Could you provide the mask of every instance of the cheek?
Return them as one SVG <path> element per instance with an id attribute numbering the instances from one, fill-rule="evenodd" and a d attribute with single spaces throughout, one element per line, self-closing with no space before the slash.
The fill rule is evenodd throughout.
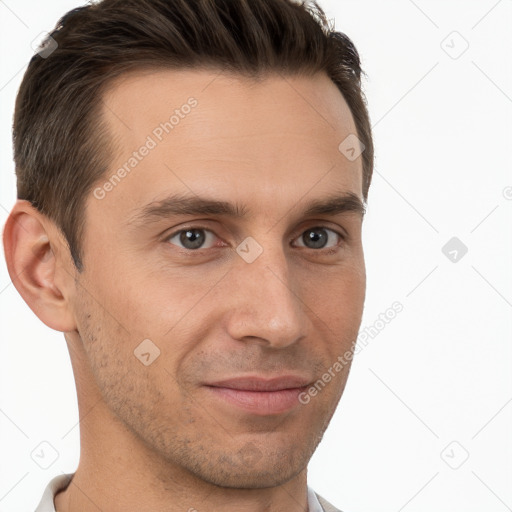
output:
<path id="1" fill-rule="evenodd" d="M 328 272 L 309 277 L 304 288 L 304 301 L 310 301 L 311 307 L 328 325 L 335 325 L 342 323 L 348 326 L 356 323 L 361 317 L 365 299 L 366 287 L 366 278 L 364 265 L 343 265 Z"/>
<path id="2" fill-rule="evenodd" d="M 168 358 L 173 353 L 155 337 L 155 343 L 146 341 L 141 345 L 142 338 L 129 330 L 128 317 L 121 326 L 106 309 L 95 302 L 83 297 L 80 310 L 79 331 L 85 351 L 92 377 L 111 410 L 128 424 L 135 425 L 150 424 L 163 410 L 172 411 L 181 404 L 181 396 L 176 392 L 177 386 L 171 367 L 172 363 Z"/>
<path id="3" fill-rule="evenodd" d="M 312 312 L 310 317 L 312 322 L 325 341 L 324 348 L 325 364 L 330 365 L 336 361 L 337 357 L 352 349 L 357 339 L 363 313 L 366 289 L 366 278 L 363 266 L 355 266 L 348 268 L 340 269 L 340 272 L 333 273 L 329 278 L 309 286 L 308 291 L 304 300 L 305 304 L 310 306 Z M 350 365 L 347 366 L 343 373 L 348 372 Z"/>
<path id="4" fill-rule="evenodd" d="M 366 279 L 365 272 L 359 268 L 346 275 L 341 281 L 338 289 L 339 297 L 338 303 L 340 306 L 344 321 L 349 325 L 353 325 L 359 329 L 359 325 L 361 320 L 363 311 L 366 291 Z M 353 321 L 348 321 L 350 319 Z"/>
<path id="5" fill-rule="evenodd" d="M 193 323 L 197 311 L 204 307 L 202 299 L 216 284 L 226 269 L 220 267 L 216 272 L 190 266 L 171 266 L 162 262 L 163 256 L 143 258 L 120 254 L 115 260 L 101 268 L 95 278 L 97 288 L 107 307 L 133 335 L 141 339 L 154 337 L 158 339 L 172 337 L 174 332 L 185 328 L 184 325 Z"/>
<path id="6" fill-rule="evenodd" d="M 179 288 L 169 289 L 169 284 L 161 279 L 149 279 L 144 268 L 138 267 L 118 258 L 108 264 L 102 265 L 95 271 L 90 273 L 95 275 L 91 293 L 107 314 L 105 320 L 107 324 L 115 324 L 120 328 L 119 332 L 124 338 L 129 337 L 135 342 L 141 342 L 145 339 L 159 338 L 173 326 L 186 304 L 185 298 L 180 296 Z"/>

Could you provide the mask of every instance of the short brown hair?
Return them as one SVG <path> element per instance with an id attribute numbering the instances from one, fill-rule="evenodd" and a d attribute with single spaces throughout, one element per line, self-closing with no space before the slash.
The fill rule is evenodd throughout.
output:
<path id="1" fill-rule="evenodd" d="M 26 71 L 16 99 L 13 132 L 18 198 L 27 200 L 57 225 L 67 241 L 75 266 L 82 271 L 81 241 L 84 227 L 85 201 L 94 184 L 108 172 L 110 139 L 101 119 L 102 93 L 114 78 L 125 72 L 145 68 L 191 69 L 210 67 L 254 77 L 270 72 L 310 75 L 324 71 L 338 87 L 351 110 L 359 137 L 365 148 L 362 154 L 363 174 L 363 197 L 366 202 L 373 170 L 373 143 L 365 96 L 361 89 L 361 68 L 359 55 L 353 43 L 345 34 L 331 30 L 323 11 L 316 2 L 298 2 L 294 0 L 105 0 L 74 9 L 62 17 L 46 41 L 48 50 L 55 48 L 48 56 L 42 50 L 33 56 Z"/>

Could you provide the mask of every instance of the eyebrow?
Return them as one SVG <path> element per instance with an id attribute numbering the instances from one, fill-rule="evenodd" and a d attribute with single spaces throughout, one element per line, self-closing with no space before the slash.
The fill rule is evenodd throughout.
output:
<path id="1" fill-rule="evenodd" d="M 241 204 L 201 197 L 196 195 L 192 196 L 176 194 L 172 194 L 159 201 L 154 201 L 135 211 L 128 221 L 129 224 L 142 225 L 178 215 L 215 215 L 240 219 L 247 217 L 250 212 L 246 206 Z M 345 213 L 354 213 L 364 217 L 366 210 L 366 206 L 357 195 L 351 192 L 343 192 L 338 194 L 332 194 L 324 198 L 313 200 L 305 204 L 303 215 L 307 217 L 315 215 L 326 215 L 333 216 Z"/>

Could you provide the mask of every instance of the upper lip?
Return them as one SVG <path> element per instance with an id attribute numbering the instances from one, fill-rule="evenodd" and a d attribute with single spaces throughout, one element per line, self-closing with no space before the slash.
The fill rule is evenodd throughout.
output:
<path id="1" fill-rule="evenodd" d="M 307 386 L 311 380 L 304 377 L 293 375 L 286 375 L 272 378 L 255 376 L 248 376 L 231 378 L 205 384 L 208 386 L 229 388 L 238 390 L 257 391 L 275 391 L 287 389 L 301 388 Z"/>

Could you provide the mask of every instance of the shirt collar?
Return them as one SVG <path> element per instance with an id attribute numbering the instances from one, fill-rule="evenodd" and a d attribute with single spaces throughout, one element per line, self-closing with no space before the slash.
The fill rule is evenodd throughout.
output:
<path id="1" fill-rule="evenodd" d="M 308 512 L 324 512 L 324 510 L 319 502 L 315 492 L 308 485 Z"/>

